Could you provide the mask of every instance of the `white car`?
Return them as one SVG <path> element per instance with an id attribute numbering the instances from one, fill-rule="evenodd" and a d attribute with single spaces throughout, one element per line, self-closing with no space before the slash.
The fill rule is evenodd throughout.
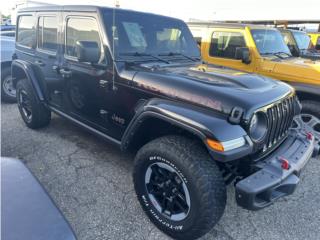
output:
<path id="1" fill-rule="evenodd" d="M 11 68 L 12 56 L 14 52 L 15 46 L 15 42 L 14 31 L 1 31 L 0 35 L 1 45 L 1 100 L 7 102 L 15 102 L 16 100 L 16 91 L 14 87 L 13 87 L 11 75 Z"/>

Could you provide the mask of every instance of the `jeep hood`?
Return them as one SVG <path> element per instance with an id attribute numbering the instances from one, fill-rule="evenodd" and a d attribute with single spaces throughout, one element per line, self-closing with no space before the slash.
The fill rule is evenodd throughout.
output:
<path id="1" fill-rule="evenodd" d="M 278 79 L 299 82 L 304 83 L 315 84 L 320 85 L 320 61 L 314 61 L 306 59 L 300 58 L 293 58 L 291 59 L 283 60 L 279 62 L 275 63 L 273 73 L 276 74 Z"/>
<path id="2" fill-rule="evenodd" d="M 279 81 L 275 81 L 262 76 L 241 72 L 234 70 L 212 66 L 202 65 L 194 66 L 174 67 L 164 67 L 152 69 L 144 68 L 138 68 L 136 73 L 133 78 L 133 85 L 145 91 L 150 91 L 158 95 L 165 96 L 172 99 L 188 102 L 192 104 L 198 105 L 218 111 L 228 115 L 234 107 L 241 107 L 244 111 L 245 115 L 249 116 L 252 112 L 259 108 L 274 102 L 293 92 L 293 88 Z"/>

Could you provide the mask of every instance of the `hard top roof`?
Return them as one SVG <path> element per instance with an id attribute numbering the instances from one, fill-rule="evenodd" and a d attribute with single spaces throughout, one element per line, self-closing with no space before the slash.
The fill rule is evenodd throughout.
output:
<path id="1" fill-rule="evenodd" d="M 204 21 L 202 22 L 187 22 L 188 25 L 191 26 L 209 27 L 224 28 L 244 29 L 244 28 L 248 27 L 252 29 L 273 29 L 273 27 L 268 27 L 268 26 L 252 24 L 238 23 L 231 23 L 213 22 L 208 22 Z"/>
<path id="2" fill-rule="evenodd" d="M 278 28 L 278 30 L 280 30 L 282 32 L 293 32 L 304 33 L 308 33 L 306 32 L 301 30 L 295 29 L 294 29 L 286 28 L 288 29 L 284 28 Z"/>
<path id="3" fill-rule="evenodd" d="M 176 19 L 177 21 L 177 18 L 170 17 L 151 13 L 145 12 L 136 11 L 127 9 L 118 8 L 114 8 L 102 6 L 88 5 L 48 5 L 48 6 L 28 7 L 19 9 L 18 14 L 20 13 L 29 12 L 41 12 L 46 11 L 46 12 L 50 11 L 55 12 L 53 11 L 81 12 L 97 12 L 100 10 L 107 10 L 111 11 L 116 10 L 116 12 L 122 12 L 147 14 L 149 15 L 160 16 L 168 18 Z"/>

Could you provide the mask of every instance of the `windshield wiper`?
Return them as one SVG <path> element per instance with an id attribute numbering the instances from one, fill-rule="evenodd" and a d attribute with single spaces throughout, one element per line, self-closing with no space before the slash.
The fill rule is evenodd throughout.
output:
<path id="1" fill-rule="evenodd" d="M 265 52 L 260 54 L 265 55 L 273 55 L 279 58 L 284 59 L 284 57 L 280 55 L 283 54 L 284 54 L 288 56 L 288 57 L 292 57 L 292 55 L 288 53 L 280 51 L 278 52 Z"/>
<path id="2" fill-rule="evenodd" d="M 156 60 L 169 64 L 170 64 L 170 62 L 166 60 L 151 54 L 146 53 L 134 52 L 130 52 L 128 53 L 119 53 L 119 55 L 125 56 L 129 56 L 144 57 L 151 57 Z"/>
<path id="3" fill-rule="evenodd" d="M 163 54 L 159 54 L 159 56 L 182 56 L 192 61 L 197 61 L 201 60 L 197 58 L 193 58 L 187 55 L 177 52 L 168 52 L 170 53 Z"/>

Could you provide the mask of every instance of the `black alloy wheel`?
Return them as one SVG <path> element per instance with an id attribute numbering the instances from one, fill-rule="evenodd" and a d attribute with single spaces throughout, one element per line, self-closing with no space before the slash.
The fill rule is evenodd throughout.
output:
<path id="1" fill-rule="evenodd" d="M 145 176 L 145 183 L 149 197 L 151 200 L 151 202 L 158 211 L 164 216 L 168 218 L 173 221 L 180 221 L 186 218 L 189 212 L 190 208 L 190 195 L 187 186 L 178 174 L 174 168 L 165 163 L 159 162 L 150 165 L 147 170 Z"/>

